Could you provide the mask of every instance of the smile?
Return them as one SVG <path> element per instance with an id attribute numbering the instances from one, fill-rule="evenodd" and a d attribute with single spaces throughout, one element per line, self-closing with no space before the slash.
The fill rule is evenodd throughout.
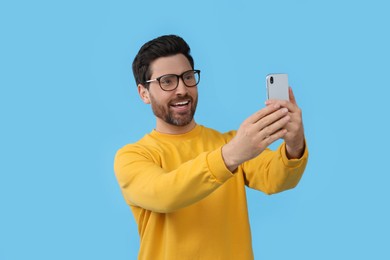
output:
<path id="1" fill-rule="evenodd" d="M 191 102 L 188 100 L 186 101 L 184 101 L 171 104 L 171 106 L 176 107 L 188 106 L 187 105 Z"/>

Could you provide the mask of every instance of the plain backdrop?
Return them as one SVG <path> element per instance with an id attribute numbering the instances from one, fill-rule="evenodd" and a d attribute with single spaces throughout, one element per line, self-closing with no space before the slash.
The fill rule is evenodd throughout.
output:
<path id="1" fill-rule="evenodd" d="M 301 0 L 235 1 L 227 0 L 169 1 L 74 1 L 5 1 L 0 2 L 0 260 L 41 259 L 136 259 L 139 243 L 137 228 L 133 217 L 121 194 L 113 172 L 113 161 L 116 151 L 125 144 L 134 142 L 154 128 L 155 120 L 149 106 L 142 103 L 138 96 L 131 69 L 133 58 L 143 43 L 163 34 L 179 34 L 191 45 L 196 68 L 202 70 L 196 122 L 216 129 L 222 132 L 237 128 L 244 119 L 265 105 L 265 75 L 274 71 L 287 73 L 303 115 L 310 158 L 305 175 L 296 189 L 271 196 L 247 189 L 255 259 L 389 259 L 389 197 L 389 112 L 390 42 L 389 38 L 390 8 L 388 1 L 317 1 Z"/>

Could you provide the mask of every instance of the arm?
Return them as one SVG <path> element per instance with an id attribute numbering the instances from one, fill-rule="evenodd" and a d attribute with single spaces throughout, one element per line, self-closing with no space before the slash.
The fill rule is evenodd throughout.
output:
<path id="1" fill-rule="evenodd" d="M 234 175 L 226 168 L 222 159 L 220 148 L 214 151 L 202 153 L 195 158 L 182 164 L 176 169 L 168 172 L 161 168 L 157 162 L 155 162 L 155 158 L 159 158 L 158 155 L 153 155 L 151 151 L 147 151 L 142 147 L 135 145 L 130 145 L 119 150 L 115 158 L 115 172 L 123 194 L 128 204 L 138 206 L 155 212 L 166 213 L 174 211 L 192 204 L 201 200 L 223 184 L 228 179 Z"/>
<path id="2" fill-rule="evenodd" d="M 271 194 L 295 187 L 300 179 L 306 166 L 308 154 L 305 143 L 301 111 L 297 105 L 296 100 L 290 87 L 290 101 L 270 100 L 266 102 L 267 107 L 259 111 L 247 119 L 240 127 L 232 141 L 225 145 L 222 150 L 226 165 L 229 169 L 234 170 L 241 164 L 243 169 L 248 186 L 264 191 L 266 193 Z M 277 151 L 273 152 L 265 148 L 279 138 L 284 138 L 285 142 Z"/>
<path id="3" fill-rule="evenodd" d="M 267 149 L 259 156 L 252 160 L 245 162 L 242 166 L 246 182 L 246 185 L 254 189 L 262 191 L 267 194 L 273 194 L 294 188 L 299 182 L 304 172 L 308 159 L 308 151 L 306 147 L 300 159 L 289 159 L 286 153 L 286 143 L 282 143 L 277 150 L 273 151 Z"/>
<path id="4" fill-rule="evenodd" d="M 235 171 L 239 165 L 258 156 L 271 144 L 277 140 L 284 137 L 288 131 L 284 128 L 290 119 L 287 108 L 283 108 L 277 103 L 271 104 L 255 113 L 244 121 L 241 125 L 233 139 L 222 148 L 222 155 L 227 168 L 231 171 Z"/>

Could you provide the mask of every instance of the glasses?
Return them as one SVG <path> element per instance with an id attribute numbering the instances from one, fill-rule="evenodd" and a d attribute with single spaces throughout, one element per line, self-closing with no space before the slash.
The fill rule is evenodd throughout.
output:
<path id="1" fill-rule="evenodd" d="M 163 75 L 157 78 L 146 81 L 145 83 L 149 83 L 151 82 L 158 81 L 160 86 L 162 90 L 167 91 L 171 91 L 175 90 L 178 86 L 179 80 L 179 78 L 181 78 L 184 84 L 188 87 L 193 87 L 197 85 L 199 83 L 200 79 L 200 70 L 189 70 L 184 72 L 180 75 L 173 74 L 169 74 Z"/>

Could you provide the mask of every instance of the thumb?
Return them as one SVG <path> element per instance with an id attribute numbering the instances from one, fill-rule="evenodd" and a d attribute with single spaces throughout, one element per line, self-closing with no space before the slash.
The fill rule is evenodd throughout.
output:
<path id="1" fill-rule="evenodd" d="M 295 105 L 297 105 L 295 97 L 293 93 L 293 91 L 291 87 L 289 85 L 289 96 L 290 102 L 294 104 Z"/>

